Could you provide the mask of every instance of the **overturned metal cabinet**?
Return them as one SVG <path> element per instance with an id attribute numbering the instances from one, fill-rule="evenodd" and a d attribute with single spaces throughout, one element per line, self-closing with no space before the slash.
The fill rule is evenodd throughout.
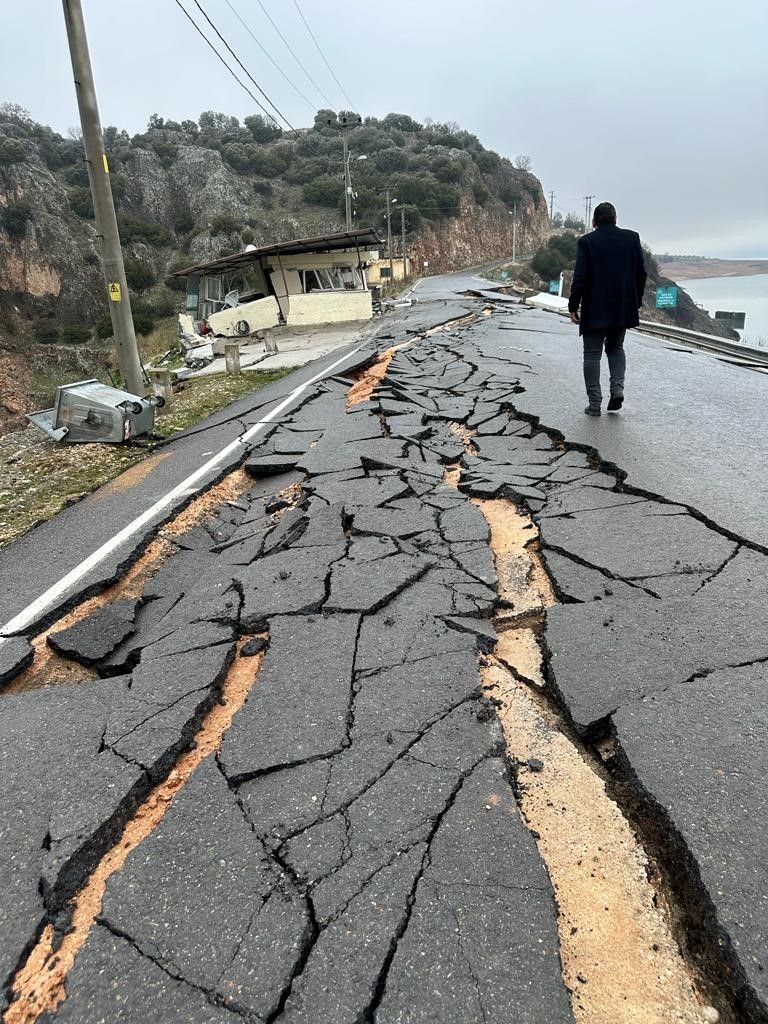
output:
<path id="1" fill-rule="evenodd" d="M 155 407 L 163 402 L 156 396 L 140 397 L 103 384 L 95 379 L 60 386 L 56 389 L 54 407 L 27 415 L 27 419 L 55 441 L 65 440 L 71 443 L 99 442 L 104 443 L 121 443 L 135 436 L 147 433 L 153 428 Z"/>

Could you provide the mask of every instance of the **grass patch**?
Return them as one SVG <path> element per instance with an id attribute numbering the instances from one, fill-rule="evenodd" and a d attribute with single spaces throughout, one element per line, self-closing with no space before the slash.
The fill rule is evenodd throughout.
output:
<path id="1" fill-rule="evenodd" d="M 0 549 L 38 525 L 151 455 L 153 448 L 128 445 L 55 443 L 31 425 L 25 429 L 0 436 Z M 239 377 L 213 375 L 186 381 L 175 399 L 173 412 L 155 417 L 155 434 L 165 438 L 199 422 L 233 402 L 290 373 L 291 368 L 268 371 L 246 371 Z"/>

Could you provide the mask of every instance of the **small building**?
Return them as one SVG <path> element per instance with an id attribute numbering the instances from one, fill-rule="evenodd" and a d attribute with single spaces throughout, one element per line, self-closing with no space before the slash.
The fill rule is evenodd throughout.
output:
<path id="1" fill-rule="evenodd" d="M 382 242 L 373 229 L 361 229 L 274 243 L 260 247 L 249 246 L 246 250 L 175 272 L 172 277 L 187 277 L 186 320 L 206 321 L 215 335 L 244 336 L 281 324 L 296 326 L 315 325 L 371 319 L 373 312 L 367 272 L 369 265 L 377 259 Z"/>
<path id="2" fill-rule="evenodd" d="M 392 272 L 391 282 L 404 281 L 410 275 L 410 260 L 407 256 L 404 261 L 402 257 L 393 257 L 391 269 L 389 259 L 377 259 L 370 264 L 367 274 L 369 285 L 388 284 L 390 281 L 390 268 Z"/>

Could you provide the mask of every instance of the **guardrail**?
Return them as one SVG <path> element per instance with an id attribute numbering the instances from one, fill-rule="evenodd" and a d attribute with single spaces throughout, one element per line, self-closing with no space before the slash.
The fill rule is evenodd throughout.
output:
<path id="1" fill-rule="evenodd" d="M 654 321 L 641 320 L 637 330 L 660 337 L 680 342 L 691 347 L 725 356 L 756 367 L 768 369 L 768 350 L 756 349 L 731 340 Z"/>

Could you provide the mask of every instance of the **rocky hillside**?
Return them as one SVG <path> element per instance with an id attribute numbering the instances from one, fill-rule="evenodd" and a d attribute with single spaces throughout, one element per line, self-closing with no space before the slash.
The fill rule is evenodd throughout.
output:
<path id="1" fill-rule="evenodd" d="M 180 296 L 164 284 L 168 270 L 270 241 L 344 230 L 342 145 L 335 112 L 319 111 L 311 128 L 285 135 L 258 115 L 239 120 L 218 112 L 204 112 L 197 121 L 171 122 L 153 114 L 146 132 L 132 137 L 112 126 L 104 134 L 138 332 L 147 330 L 154 317 L 172 315 L 180 306 Z M 82 143 L 34 123 L 23 109 L 8 103 L 0 107 L 0 424 L 47 399 L 57 372 L 91 372 L 109 356 L 106 348 L 99 353 L 98 337 L 110 333 Z M 507 256 L 511 248 L 512 208 L 517 208 L 520 244 L 535 249 L 549 233 L 547 210 L 539 179 L 484 147 L 476 137 L 455 125 L 421 124 L 406 115 L 391 114 L 382 119 L 367 118 L 348 133 L 356 225 L 386 230 L 384 185 L 398 201 L 392 220 L 395 253 L 400 248 L 401 208 L 405 211 L 408 250 L 419 266 L 426 260 L 434 273 Z"/>

